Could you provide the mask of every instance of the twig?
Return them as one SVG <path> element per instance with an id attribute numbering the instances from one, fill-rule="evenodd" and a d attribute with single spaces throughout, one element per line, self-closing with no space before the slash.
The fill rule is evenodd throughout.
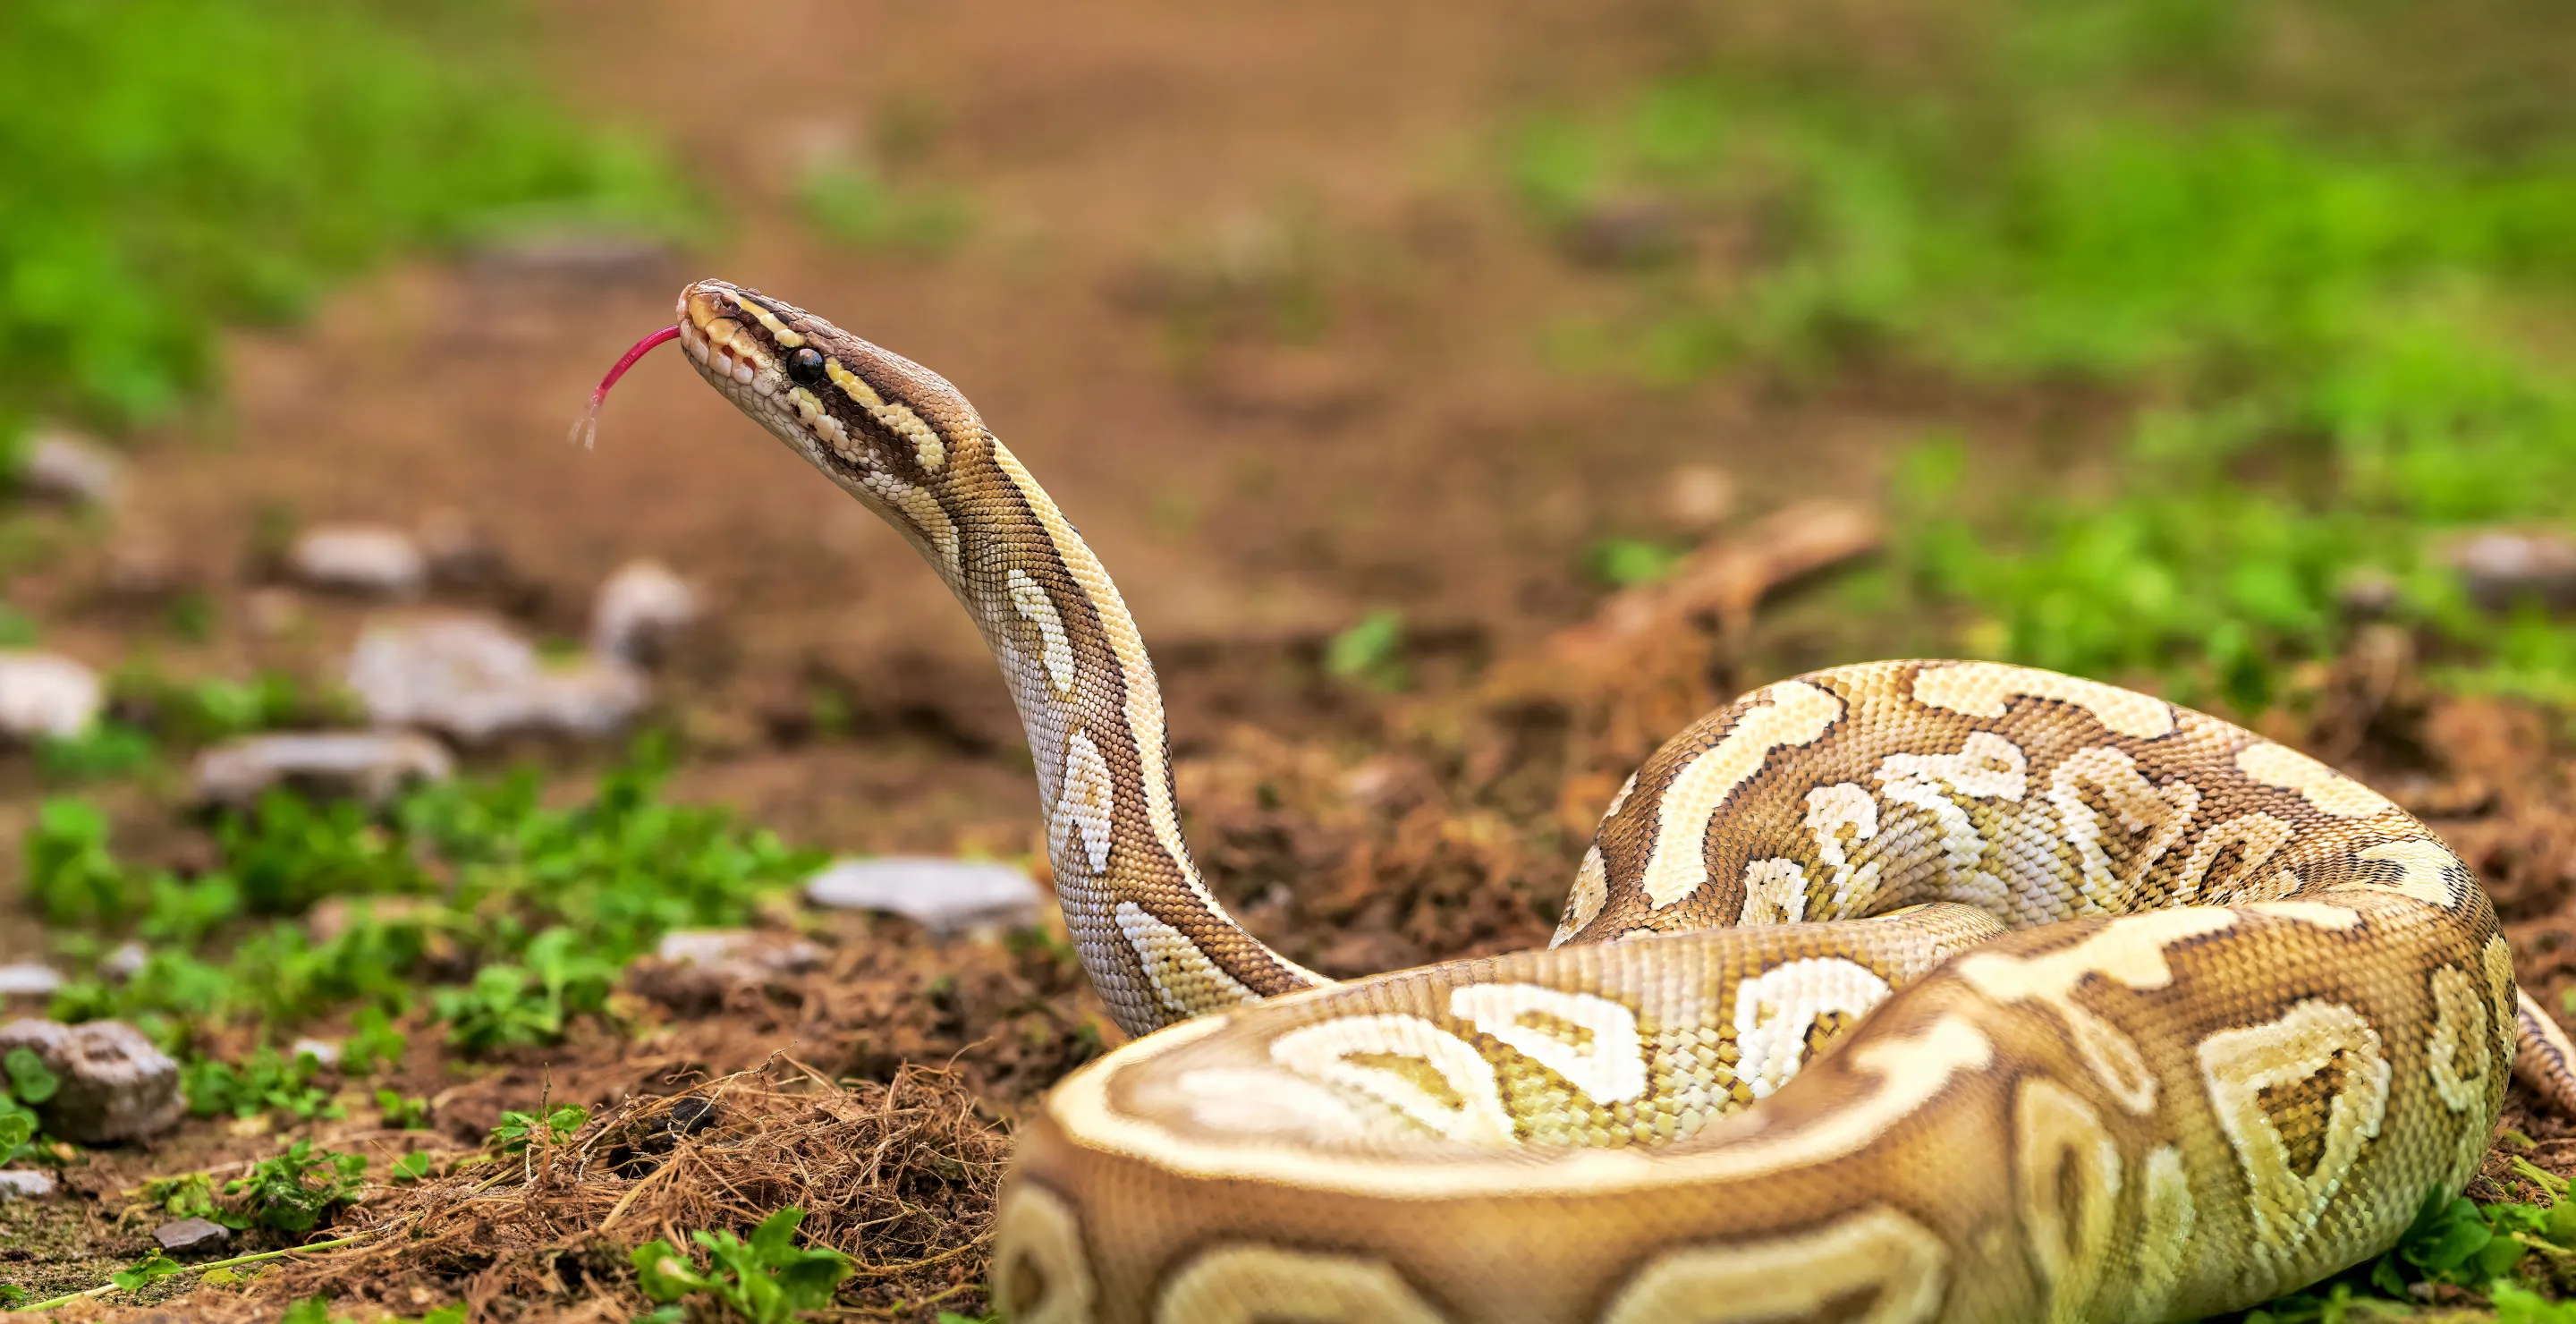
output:
<path id="1" fill-rule="evenodd" d="M 598 1234 L 604 1235 L 614 1226 L 642 1192 L 677 1167 L 677 1155 L 643 1178 L 634 1183 L 597 1228 Z"/>
<path id="2" fill-rule="evenodd" d="M 284 1257 L 301 1253 L 325 1251 L 355 1244 L 366 1239 L 368 1234 L 362 1233 L 346 1237 L 181 1267 L 176 1274 L 191 1274 Z M 20 1310 L 33 1311 L 54 1309 L 84 1298 L 98 1297 L 121 1289 L 113 1282 L 16 1308 Z"/>
<path id="3" fill-rule="evenodd" d="M 897 1264 L 868 1265 L 864 1264 L 855 1266 L 852 1278 L 880 1278 L 908 1272 L 944 1262 L 981 1246 L 991 1238 L 993 1232 L 989 1229 L 966 1242 L 934 1255 Z"/>

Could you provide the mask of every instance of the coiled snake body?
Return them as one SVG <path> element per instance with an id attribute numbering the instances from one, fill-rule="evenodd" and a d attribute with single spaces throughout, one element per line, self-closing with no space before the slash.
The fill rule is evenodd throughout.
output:
<path id="1" fill-rule="evenodd" d="M 2461 860 L 2396 805 L 2314 760 L 2216 719 L 2098 682 L 1992 663 L 1907 661 L 1834 668 L 1756 690 L 1671 739 L 1609 806 L 1551 948 L 1338 984 L 1296 966 L 1240 929 L 1204 887 L 1180 838 L 1160 698 L 1137 631 L 1107 574 L 1068 521 L 946 380 L 797 308 L 715 280 L 683 292 L 677 333 L 702 375 L 768 430 L 907 536 L 973 614 L 1013 690 L 1032 746 L 1063 914 L 1090 978 L 1133 1041 L 1065 1081 L 1025 1125 L 996 1228 L 994 1295 L 1014 1324 L 1469 1324 L 1720 1324 L 1725 1321 L 2159 1321 L 2236 1308 L 2310 1282 L 2389 1246 L 2430 1190 L 2457 1191 L 2478 1167 L 2515 1062 L 2555 1102 L 2576 1097 L 2565 1036 L 2518 992 L 2491 904 Z"/>

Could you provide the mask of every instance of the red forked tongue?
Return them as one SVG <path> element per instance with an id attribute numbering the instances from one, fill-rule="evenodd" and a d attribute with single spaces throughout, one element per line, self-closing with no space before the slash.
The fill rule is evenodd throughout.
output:
<path id="1" fill-rule="evenodd" d="M 620 357 L 599 383 L 586 408 L 572 426 L 568 439 L 580 443 L 587 449 L 594 446 L 599 414 L 610 391 L 628 370 L 651 350 L 680 336 L 680 327 L 674 325 L 657 330 L 640 340 Z"/>

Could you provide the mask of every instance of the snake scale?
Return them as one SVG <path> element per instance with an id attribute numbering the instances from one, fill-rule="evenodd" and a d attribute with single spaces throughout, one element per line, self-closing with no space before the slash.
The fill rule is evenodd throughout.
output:
<path id="1" fill-rule="evenodd" d="M 1177 824 L 1163 705 L 1137 629 L 1105 570 L 1067 519 L 945 379 L 794 306 L 712 279 L 684 290 L 673 337 L 723 396 L 905 535 L 968 608 L 1003 669 L 1032 745 L 1060 905 L 1084 968 L 1131 1041 L 1065 1080 L 1024 1123 L 996 1222 L 992 1290 L 1013 1324 L 1710 1324 L 1741 1321 L 2162 1321 L 2238 1308 L 2314 1281 L 2390 1246 L 2430 1191 L 2456 1192 L 2478 1168 L 2515 1066 L 2554 1104 L 2576 1098 L 2568 1039 L 2518 990 L 2492 905 L 2463 861 L 2397 805 L 2315 760 L 2217 719 L 2107 684 L 1988 662 L 1899 661 L 1833 668 L 1757 689 L 1671 739 L 1608 806 L 1551 948 L 1336 983 L 1291 963 L 1240 928 L 1197 875 Z"/>

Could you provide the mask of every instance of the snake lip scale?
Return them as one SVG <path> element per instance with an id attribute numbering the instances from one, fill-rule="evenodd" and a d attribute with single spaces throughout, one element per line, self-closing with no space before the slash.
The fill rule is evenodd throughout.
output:
<path id="1" fill-rule="evenodd" d="M 2315 1281 L 2388 1248 L 2430 1191 L 2457 1191 L 2478 1168 L 2514 1071 L 2559 1109 L 2576 1102 L 2576 1048 L 2516 985 L 2492 904 L 2458 855 L 2395 805 L 2326 765 L 2215 718 L 2099 682 L 1996 663 L 1914 660 L 1836 667 L 1759 688 L 1674 735 L 1612 799 L 1549 948 L 1333 983 L 1248 935 L 1206 889 L 1179 832 L 1162 703 L 1140 636 L 1112 580 L 1072 525 L 947 380 L 793 305 L 714 279 L 682 291 L 674 330 L 695 370 L 743 412 L 904 535 L 963 603 L 1001 666 L 1032 746 L 1060 905 L 1087 974 L 1132 1041 L 1067 1078 L 1024 1123 L 994 1227 L 993 1296 L 1014 1324 L 1748 1324 L 1752 1321 L 2167 1321 L 2241 1308 Z"/>

